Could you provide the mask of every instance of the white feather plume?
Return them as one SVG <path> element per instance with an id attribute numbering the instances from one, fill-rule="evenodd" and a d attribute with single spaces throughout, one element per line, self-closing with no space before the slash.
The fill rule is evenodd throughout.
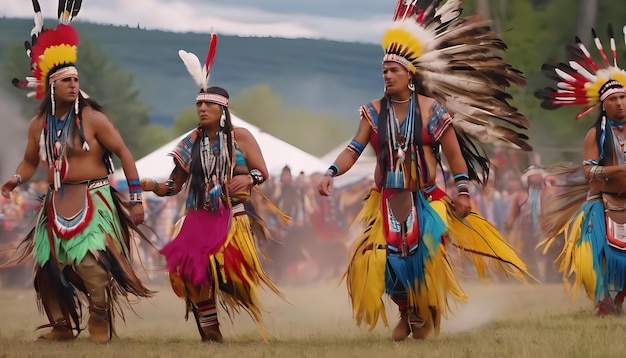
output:
<path id="1" fill-rule="evenodd" d="M 179 50 L 178 54 L 192 78 L 199 88 L 205 88 L 206 84 L 206 74 L 203 74 L 203 67 L 200 62 L 198 58 L 195 54 L 183 50 Z"/>

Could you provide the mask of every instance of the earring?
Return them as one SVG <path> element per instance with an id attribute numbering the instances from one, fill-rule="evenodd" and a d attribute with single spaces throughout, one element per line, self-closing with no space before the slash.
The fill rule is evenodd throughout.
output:
<path id="1" fill-rule="evenodd" d="M 222 109 L 222 113 L 220 119 L 220 127 L 224 127 L 225 125 L 226 118 L 225 111 L 226 110 Z"/>
<path id="2" fill-rule="evenodd" d="M 415 90 L 415 85 L 411 80 L 408 85 L 408 89 L 412 92 L 416 91 Z"/>
<path id="3" fill-rule="evenodd" d="M 51 105 L 51 111 L 52 115 L 55 115 L 56 108 L 55 107 L 55 82 L 52 82 L 50 86 Z"/>

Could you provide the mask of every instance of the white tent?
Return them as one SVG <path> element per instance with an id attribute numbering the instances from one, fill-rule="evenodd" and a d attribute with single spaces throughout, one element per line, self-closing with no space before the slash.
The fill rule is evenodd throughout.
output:
<path id="1" fill-rule="evenodd" d="M 310 174 L 316 172 L 323 172 L 327 168 L 329 164 L 310 154 L 271 135 L 235 116 L 231 114 L 231 119 L 234 126 L 247 128 L 258 142 L 264 157 L 268 170 L 271 175 L 275 176 L 279 175 L 282 168 L 287 164 L 291 169 L 292 173 L 298 173 L 302 171 L 306 174 Z M 144 157 L 136 161 L 136 165 L 140 178 L 153 178 L 159 180 L 166 180 L 175 166 L 172 157 L 168 155 L 188 132 L 168 143 Z M 115 170 L 114 178 L 116 182 L 122 184 L 125 180 L 124 172 L 120 167 Z"/>

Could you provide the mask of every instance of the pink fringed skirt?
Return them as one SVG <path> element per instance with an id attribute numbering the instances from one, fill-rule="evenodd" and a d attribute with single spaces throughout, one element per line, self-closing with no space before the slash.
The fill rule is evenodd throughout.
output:
<path id="1" fill-rule="evenodd" d="M 211 211 L 201 208 L 196 210 L 192 209 L 188 211 L 177 236 L 160 251 L 164 256 L 169 274 L 177 273 L 197 286 L 210 284 L 209 263 L 209 255 L 216 253 L 226 243 L 231 220 L 231 213 L 228 207 L 221 206 L 217 211 Z"/>

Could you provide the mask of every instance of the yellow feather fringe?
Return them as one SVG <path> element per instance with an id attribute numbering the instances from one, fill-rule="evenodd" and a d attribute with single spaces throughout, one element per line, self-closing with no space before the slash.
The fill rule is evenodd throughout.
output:
<path id="1" fill-rule="evenodd" d="M 564 274 L 564 279 L 565 289 L 569 290 L 573 288 L 572 301 L 574 301 L 581 286 L 583 286 L 587 295 L 592 301 L 596 300 L 595 294 L 596 282 L 596 272 L 594 272 L 592 247 L 590 242 L 579 242 L 582 235 L 581 228 L 582 222 L 584 218 L 584 213 L 580 212 L 569 221 L 557 235 L 563 232 L 565 241 L 563 249 L 557 259 L 560 262 L 559 271 Z M 557 236 L 544 240 L 540 245 L 545 245 L 546 249 L 551 245 Z M 566 278 L 574 276 L 573 284 Z"/>
<path id="2" fill-rule="evenodd" d="M 526 265 L 495 227 L 483 217 L 473 211 L 464 219 L 454 212 L 452 204 L 448 197 L 443 199 L 431 202 L 432 206 L 447 224 L 448 231 L 447 238 L 451 244 L 460 249 L 459 253 L 463 254 L 471 260 L 481 280 L 486 280 L 487 273 L 491 268 L 499 272 L 503 272 L 525 283 L 528 276 L 536 280 L 529 272 Z"/>
<path id="3" fill-rule="evenodd" d="M 389 327 L 382 298 L 385 291 L 386 242 L 384 237 L 380 209 L 380 193 L 372 189 L 364 206 L 355 221 L 365 223 L 364 233 L 358 237 L 352 246 L 348 270 L 344 275 L 353 310 L 353 316 L 358 326 L 364 322 L 369 326 L 369 330 L 374 329 L 379 318 L 383 321 L 385 327 Z"/>
<path id="4" fill-rule="evenodd" d="M 356 240 L 352 247 L 349 266 L 345 275 L 347 286 L 353 309 L 353 316 L 359 326 L 364 322 L 368 325 L 369 330 L 374 329 L 380 317 L 385 326 L 389 327 L 382 298 L 385 292 L 386 242 L 383 233 L 383 219 L 380 207 L 381 201 L 379 192 L 372 190 L 356 221 L 365 223 L 364 233 Z M 445 246 L 436 244 L 432 237 L 426 235 L 421 241 L 433 253 L 425 263 L 425 280 L 421 285 L 415 282 L 414 286 L 418 287 L 417 292 L 413 291 L 408 292 L 409 300 L 409 305 L 418 308 L 419 312 L 431 312 L 431 314 L 421 318 L 433 325 L 435 334 L 439 334 L 441 317 L 446 317 L 449 310 L 449 297 L 459 301 L 466 301 L 467 297 L 457 281 L 446 255 Z"/>
<path id="5" fill-rule="evenodd" d="M 266 275 L 261 267 L 253 237 L 251 233 L 249 220 L 246 215 L 239 215 L 232 218 L 231 226 L 226 243 L 216 254 L 210 257 L 211 266 L 211 270 L 216 289 L 218 280 L 217 273 L 216 260 L 223 268 L 224 258 L 224 252 L 227 250 L 237 250 L 243 257 L 244 262 L 240 264 L 240 270 L 237 272 L 222 272 L 222 277 L 226 277 L 230 278 L 230 284 L 234 286 L 234 295 L 218 290 L 220 297 L 233 311 L 238 312 L 240 307 L 248 312 L 257 325 L 261 335 L 266 342 L 267 339 L 262 322 L 262 310 L 259 298 L 259 286 L 262 283 L 279 297 L 286 301 L 285 296 L 271 280 Z M 252 269 L 251 276 L 249 276 L 244 268 L 244 263 Z M 241 272 L 241 276 L 237 275 Z"/>

